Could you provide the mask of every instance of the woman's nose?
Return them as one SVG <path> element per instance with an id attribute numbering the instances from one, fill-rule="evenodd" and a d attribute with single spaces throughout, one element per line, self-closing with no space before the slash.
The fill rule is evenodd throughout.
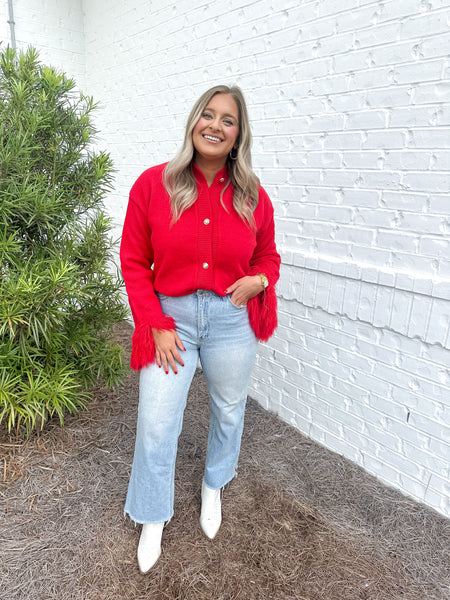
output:
<path id="1" fill-rule="evenodd" d="M 218 119 L 214 119 L 210 124 L 210 126 L 212 129 L 219 130 L 220 128 L 220 120 Z"/>

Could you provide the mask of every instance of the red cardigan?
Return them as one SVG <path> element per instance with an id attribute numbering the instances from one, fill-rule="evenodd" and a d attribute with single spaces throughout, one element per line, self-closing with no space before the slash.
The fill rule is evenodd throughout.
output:
<path id="1" fill-rule="evenodd" d="M 217 173 L 213 182 L 209 187 L 201 171 L 193 164 L 193 170 L 197 184 L 198 196 L 194 204 L 182 213 L 178 221 L 171 225 L 172 216 L 169 196 L 163 184 L 165 164 L 147 169 L 137 180 L 131 190 L 123 231 L 120 253 L 122 271 L 135 324 L 131 362 L 131 367 L 137 370 L 153 362 L 155 350 L 151 328 L 162 329 L 175 329 L 174 319 L 163 313 L 155 290 L 167 296 L 183 296 L 200 289 L 211 290 L 224 297 L 226 288 L 243 276 L 264 273 L 268 278 L 270 287 L 248 303 L 250 321 L 259 339 L 268 340 L 276 326 L 276 301 L 274 286 L 279 277 L 280 257 L 275 247 L 273 209 L 270 199 L 264 189 L 260 186 L 258 204 L 254 214 L 256 229 L 252 230 L 239 216 L 233 208 L 233 191 L 231 185 L 225 190 L 221 204 L 220 195 L 228 177 L 226 167 Z M 260 318 L 257 303 L 270 304 L 271 321 L 258 328 Z"/>

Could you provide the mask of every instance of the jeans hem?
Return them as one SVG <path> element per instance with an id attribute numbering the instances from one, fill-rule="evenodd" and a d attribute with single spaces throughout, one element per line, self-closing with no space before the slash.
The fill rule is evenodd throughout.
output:
<path id="1" fill-rule="evenodd" d="M 164 522 L 164 527 L 168 525 L 171 520 L 173 516 L 173 512 L 171 515 L 168 519 L 164 520 L 143 520 L 134 518 L 130 513 L 130 512 L 125 509 L 124 510 L 124 518 L 125 520 L 128 516 L 132 522 L 133 522 L 134 526 L 138 525 L 143 525 L 149 523 L 157 524 L 163 522 Z"/>
<path id="2" fill-rule="evenodd" d="M 209 489 L 214 490 L 220 489 L 221 490 L 227 486 L 236 476 L 237 478 L 237 470 L 233 475 L 232 477 L 227 480 L 218 488 L 211 487 L 206 481 L 204 477 L 203 480 L 202 480 Z"/>

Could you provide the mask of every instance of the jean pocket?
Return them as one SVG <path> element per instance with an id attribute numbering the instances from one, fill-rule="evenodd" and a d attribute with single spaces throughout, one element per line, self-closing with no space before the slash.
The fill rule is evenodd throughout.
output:
<path id="1" fill-rule="evenodd" d="M 248 304 L 240 305 L 239 306 L 233 303 L 231 299 L 231 295 L 228 295 L 226 296 L 229 301 L 230 304 L 235 308 L 239 310 L 246 309 Z"/>
<path id="2" fill-rule="evenodd" d="M 157 297 L 161 300 L 167 300 L 171 297 L 165 295 L 161 293 L 156 291 L 156 293 Z"/>

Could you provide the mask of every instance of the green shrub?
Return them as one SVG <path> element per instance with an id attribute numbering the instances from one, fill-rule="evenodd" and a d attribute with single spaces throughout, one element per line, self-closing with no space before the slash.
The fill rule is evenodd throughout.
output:
<path id="1" fill-rule="evenodd" d="M 95 105 L 91 98 L 75 93 L 75 81 L 39 62 L 37 51 L 31 48 L 19 53 L 8 47 L 0 56 L 0 422 L 7 421 L 8 428 L 23 426 L 29 431 L 43 425 L 47 419 L 57 415 L 62 425 L 65 413 L 74 413 L 84 405 L 90 387 L 100 379 L 110 385 L 117 383 L 123 371 L 121 347 L 112 340 L 112 326 L 126 316 L 126 310 L 121 299 L 121 279 L 110 269 L 114 244 L 109 236 L 111 223 L 102 210 L 102 201 L 112 182 L 112 162 L 107 154 L 90 150 L 95 132 L 91 118 Z"/>

